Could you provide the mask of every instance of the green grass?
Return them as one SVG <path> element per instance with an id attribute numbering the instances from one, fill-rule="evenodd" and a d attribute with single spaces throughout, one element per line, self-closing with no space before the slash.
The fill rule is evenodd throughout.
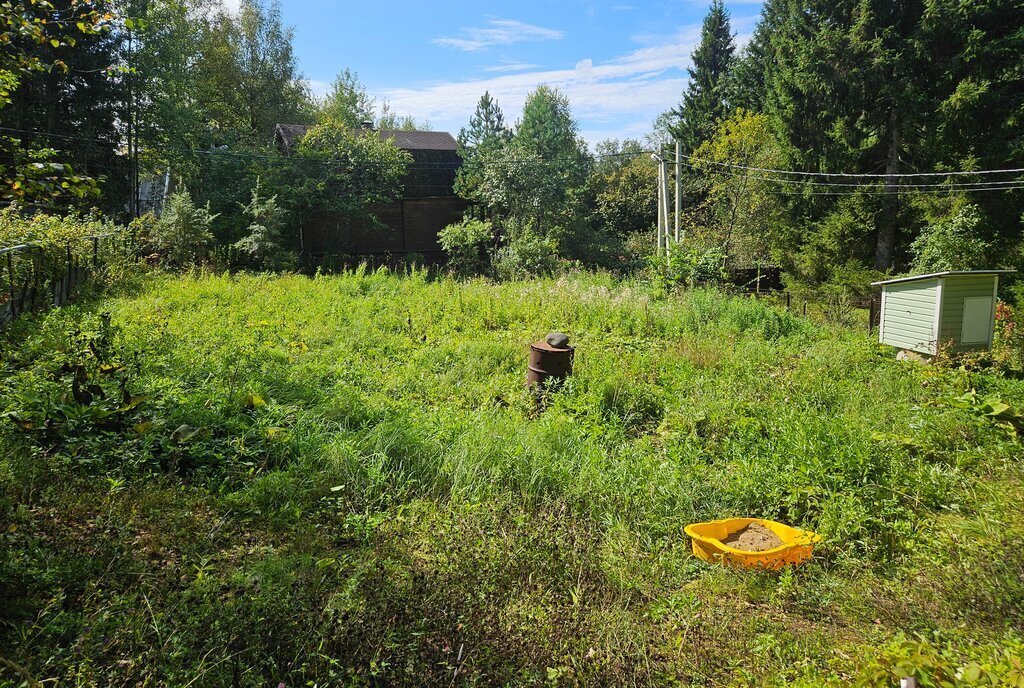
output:
<path id="1" fill-rule="evenodd" d="M 1019 441 L 1012 431 L 948 402 L 973 388 L 1021 408 L 1024 383 L 996 373 L 902 364 L 863 332 L 812 322 L 760 302 L 704 291 L 675 294 L 597 274 L 501 285 L 359 271 L 334 277 L 154 277 L 137 293 L 22 320 L 5 336 L 0 363 L 0 587 L 0 653 L 27 673 L 0 667 L 0 685 L 31 677 L 72 685 L 778 685 L 892 681 L 904 656 L 942 655 L 931 664 L 916 659 L 921 677 L 980 663 L 1007 682 L 1024 624 L 1024 539 Z M 681 529 L 690 522 L 736 515 L 761 516 L 813 529 L 824 537 L 812 563 L 776 575 L 712 568 L 694 559 Z M 577 347 L 576 375 L 541 408 L 523 385 L 528 344 L 555 329 L 569 333 Z"/>

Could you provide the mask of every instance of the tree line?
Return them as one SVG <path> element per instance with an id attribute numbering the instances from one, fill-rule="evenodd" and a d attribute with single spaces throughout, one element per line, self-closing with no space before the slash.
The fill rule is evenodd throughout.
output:
<path id="1" fill-rule="evenodd" d="M 1024 6 L 1013 0 L 914 0 L 907 2 L 864 0 L 767 0 L 749 43 L 739 51 L 722 0 L 714 0 L 704 23 L 701 42 L 694 55 L 690 84 L 679 105 L 662 119 L 665 130 L 683 143 L 688 169 L 688 219 L 700 237 L 746 261 L 770 260 L 808 281 L 842 281 L 861 271 L 964 269 L 1020 265 L 1024 194 L 1019 188 L 1020 174 L 964 175 L 953 172 L 1021 169 L 1024 159 Z M 797 176 L 745 169 L 813 172 Z"/>
<path id="2" fill-rule="evenodd" d="M 647 140 L 606 141 L 588 148 L 564 93 L 543 84 L 530 94 L 514 125 L 487 93 L 457 139 L 463 161 L 455 190 L 471 204 L 466 221 L 445 231 L 441 242 L 465 272 L 496 270 L 512 275 L 553 270 L 561 261 L 630 270 L 653 262 L 657 172 L 649 153 L 676 141 L 682 142 L 684 241 L 672 247 L 667 265 L 653 263 L 681 278 L 730 266 L 781 265 L 794 279 L 811 283 L 857 283 L 891 270 L 1013 266 L 1020 261 L 1024 193 L 1012 183 L 1023 175 L 964 175 L 960 172 L 1024 168 L 1024 7 L 1014 0 L 767 0 L 750 41 L 739 50 L 723 1 L 713 0 L 692 58 L 688 90 L 656 122 Z M 12 0 L 2 7 L 0 146 L 4 200 L 50 208 L 98 208 L 113 217 L 135 215 L 146 209 L 145 183 L 171 178 L 178 192 L 171 216 L 201 219 L 202 232 L 164 232 L 201 237 L 209 247 L 230 247 L 255 267 L 287 267 L 303 216 L 325 210 L 356 223 L 373 221 L 371 207 L 398 195 L 410 158 L 388 141 L 355 135 L 365 120 L 381 128 L 425 128 L 370 97 L 353 72 L 343 69 L 326 97 L 316 98 L 299 69 L 279 4 L 243 0 L 237 12 L 200 0 Z M 278 122 L 313 127 L 287 156 L 272 139 Z"/>

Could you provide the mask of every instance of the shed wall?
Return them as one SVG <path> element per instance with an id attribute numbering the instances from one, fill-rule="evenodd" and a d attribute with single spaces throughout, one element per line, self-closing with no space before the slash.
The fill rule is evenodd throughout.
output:
<path id="1" fill-rule="evenodd" d="M 939 279 L 889 285 L 885 287 L 885 303 L 881 321 L 880 334 L 880 342 L 900 348 L 933 355 L 936 351 L 935 322 L 938 305 Z"/>
<path id="2" fill-rule="evenodd" d="M 949 276 L 945 278 L 945 286 L 943 292 L 943 304 L 940 328 L 940 342 L 953 343 L 952 352 L 959 352 L 973 350 L 986 350 L 989 344 L 965 344 L 960 341 L 964 311 L 964 299 L 971 297 L 993 297 L 997 277 L 993 275 L 969 276 Z"/>

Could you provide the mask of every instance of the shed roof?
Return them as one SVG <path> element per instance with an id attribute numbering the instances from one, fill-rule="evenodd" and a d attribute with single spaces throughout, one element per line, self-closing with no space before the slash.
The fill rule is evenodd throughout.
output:
<path id="1" fill-rule="evenodd" d="M 374 134 L 383 139 L 392 139 L 397 147 L 403 150 L 448 151 L 455 152 L 457 148 L 457 141 L 449 132 L 423 131 L 354 129 L 353 132 L 359 135 Z M 276 132 L 287 150 L 291 152 L 311 127 L 307 125 L 278 124 Z"/>
<path id="2" fill-rule="evenodd" d="M 990 275 L 1006 274 L 1016 272 L 1015 270 L 1007 269 L 994 269 L 992 270 L 960 271 L 948 271 L 919 275 L 891 279 L 872 283 L 872 286 L 883 286 L 892 284 L 903 283 L 940 278 L 949 276 Z"/>

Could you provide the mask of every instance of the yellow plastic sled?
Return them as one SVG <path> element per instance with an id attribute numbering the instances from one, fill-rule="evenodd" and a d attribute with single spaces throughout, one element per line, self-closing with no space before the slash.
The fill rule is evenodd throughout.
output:
<path id="1" fill-rule="evenodd" d="M 801 530 L 773 521 L 753 518 L 732 518 L 703 523 L 689 524 L 683 531 L 692 538 L 693 554 L 706 562 L 719 563 L 747 568 L 757 568 L 776 570 L 791 564 L 798 564 L 810 558 L 814 545 L 822 539 L 813 532 Z M 782 540 L 783 544 L 773 549 L 758 552 L 736 549 L 723 543 L 730 535 L 741 530 L 751 523 L 758 523 L 771 530 Z"/>

